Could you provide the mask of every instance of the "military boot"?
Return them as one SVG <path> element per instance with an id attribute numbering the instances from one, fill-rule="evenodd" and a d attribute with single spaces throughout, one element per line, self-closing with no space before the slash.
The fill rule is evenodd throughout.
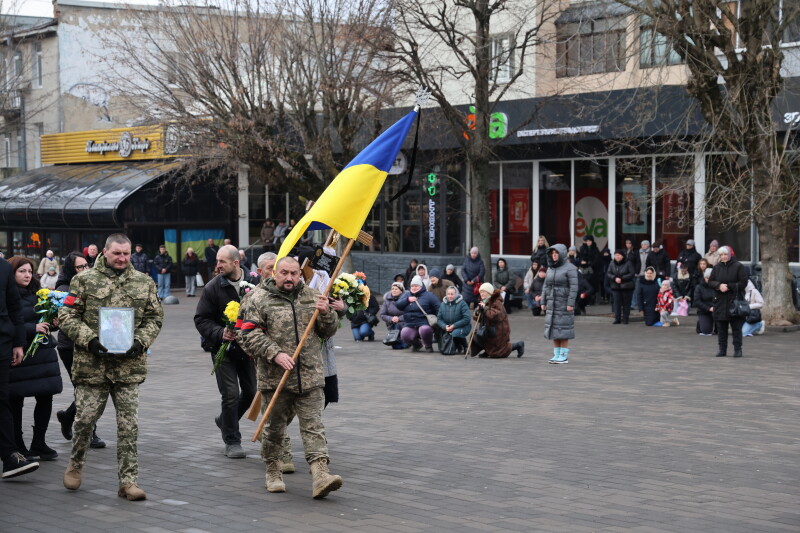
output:
<path id="1" fill-rule="evenodd" d="M 326 497 L 330 492 L 340 489 L 343 482 L 341 477 L 337 475 L 331 475 L 329 471 L 327 458 L 320 458 L 310 464 L 312 476 L 312 498 L 319 499 Z"/>
<path id="2" fill-rule="evenodd" d="M 296 471 L 295 466 L 293 462 L 293 457 L 291 453 L 288 453 L 283 455 L 281 459 L 281 473 L 293 473 Z"/>
<path id="3" fill-rule="evenodd" d="M 285 492 L 285 483 L 283 482 L 281 468 L 281 461 L 272 460 L 267 462 L 267 466 L 265 486 L 268 492 L 279 493 Z"/>
<path id="4" fill-rule="evenodd" d="M 118 491 L 118 497 L 124 497 L 131 501 L 146 500 L 146 494 L 143 490 L 138 487 L 136 483 L 131 483 L 126 485 L 121 486 Z"/>
<path id="5" fill-rule="evenodd" d="M 76 466 L 71 462 L 70 463 L 64 475 L 63 481 L 64 487 L 70 490 L 76 490 L 80 487 L 82 479 L 82 469 Z"/>

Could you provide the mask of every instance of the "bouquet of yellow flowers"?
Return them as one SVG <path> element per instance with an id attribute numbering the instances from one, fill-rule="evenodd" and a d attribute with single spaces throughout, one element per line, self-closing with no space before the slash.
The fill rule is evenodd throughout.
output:
<path id="1" fill-rule="evenodd" d="M 346 303 L 347 307 L 346 315 L 349 319 L 358 311 L 366 309 L 368 306 L 370 295 L 370 290 L 365 284 L 366 275 L 360 271 L 353 274 L 343 273 L 338 276 L 334 282 L 331 292 L 333 298 L 340 298 Z"/>
<path id="2" fill-rule="evenodd" d="M 59 308 L 63 306 L 68 293 L 64 292 L 51 290 L 46 288 L 42 288 L 36 293 L 38 300 L 34 307 L 35 311 L 41 315 L 39 323 L 45 322 L 51 325 L 53 320 L 57 315 Z M 37 333 L 25 353 L 23 360 L 30 356 L 34 356 L 40 345 L 49 343 L 49 336 L 42 333 Z"/>
<path id="3" fill-rule="evenodd" d="M 225 327 L 229 331 L 233 331 L 235 325 L 239 314 L 240 304 L 238 301 L 232 300 L 227 304 L 222 317 Z M 213 368 L 211 374 L 213 375 L 218 367 L 221 363 L 225 355 L 229 349 L 232 341 L 224 341 L 218 350 L 215 355 Z"/>

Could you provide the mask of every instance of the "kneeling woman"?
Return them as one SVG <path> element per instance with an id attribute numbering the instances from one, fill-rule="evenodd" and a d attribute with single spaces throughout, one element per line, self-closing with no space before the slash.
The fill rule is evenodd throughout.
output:
<path id="1" fill-rule="evenodd" d="M 466 338 L 470 331 L 470 327 L 471 321 L 469 307 L 460 294 L 455 286 L 448 286 L 446 290 L 446 295 L 442 303 L 439 308 L 438 317 L 438 325 L 444 333 L 448 333 L 452 336 L 459 353 L 465 353 L 467 347 Z"/>
<path id="2" fill-rule="evenodd" d="M 494 334 L 487 337 L 483 346 L 487 358 L 504 358 L 509 356 L 512 351 L 517 351 L 517 357 L 521 357 L 524 352 L 524 341 L 510 343 L 510 328 L 508 318 L 503 304 L 501 291 L 496 289 L 489 283 L 483 283 L 480 287 L 479 292 L 481 300 L 476 311 L 477 322 L 485 319 L 487 328 L 494 327 Z M 482 313 L 485 318 L 479 318 Z"/>
<path id="3" fill-rule="evenodd" d="M 427 315 L 437 316 L 439 308 L 439 301 L 433 294 L 427 291 L 420 276 L 414 276 L 410 284 L 410 292 L 405 293 L 396 301 L 396 307 L 403 311 L 403 320 L 405 325 L 401 331 L 401 338 L 405 344 L 412 345 L 414 351 L 419 351 L 423 346 L 428 353 L 433 351 L 432 345 L 434 337 L 434 330 L 428 321 Z"/>

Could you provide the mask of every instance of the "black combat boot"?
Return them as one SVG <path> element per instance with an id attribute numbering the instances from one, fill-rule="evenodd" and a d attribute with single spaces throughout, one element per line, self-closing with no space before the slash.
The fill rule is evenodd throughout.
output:
<path id="1" fill-rule="evenodd" d="M 40 461 L 53 461 L 58 458 L 58 453 L 47 445 L 45 441 L 45 436 L 47 427 L 33 426 L 33 438 L 30 449 L 30 453 L 35 456 L 38 456 Z"/>
<path id="2" fill-rule="evenodd" d="M 522 356 L 524 352 L 524 341 L 520 341 L 512 344 L 512 351 L 516 350 L 517 352 L 517 358 L 522 357 Z"/>

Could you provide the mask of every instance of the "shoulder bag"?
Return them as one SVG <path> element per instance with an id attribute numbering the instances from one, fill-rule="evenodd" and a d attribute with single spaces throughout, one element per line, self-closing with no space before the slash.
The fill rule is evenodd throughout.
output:
<path id="1" fill-rule="evenodd" d="M 438 320 L 437 316 L 429 314 L 428 315 L 419 303 L 418 299 L 413 303 L 415 303 L 426 317 L 429 326 L 434 327 L 438 324 Z"/>
<path id="2" fill-rule="evenodd" d="M 387 334 L 383 341 L 382 340 L 383 344 L 389 346 L 393 346 L 402 343 L 401 336 L 401 329 L 394 329 L 390 329 Z"/>
<path id="3" fill-rule="evenodd" d="M 749 303 L 746 299 L 738 297 L 738 295 L 732 302 L 729 309 L 729 315 L 733 318 L 741 318 L 743 319 L 747 317 L 751 310 L 750 309 Z"/>

